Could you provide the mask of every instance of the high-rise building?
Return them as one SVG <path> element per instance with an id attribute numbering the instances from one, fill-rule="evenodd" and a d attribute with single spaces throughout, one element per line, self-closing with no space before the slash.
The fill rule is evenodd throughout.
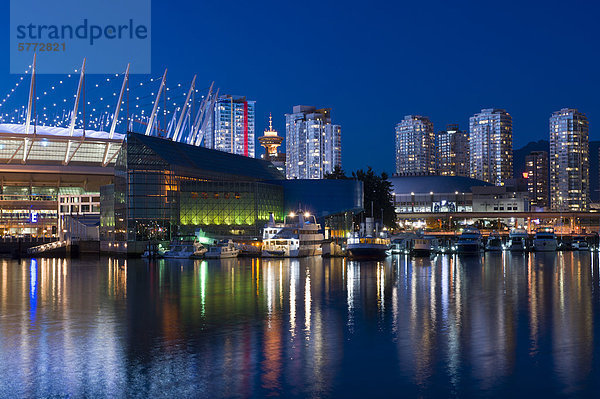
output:
<path id="1" fill-rule="evenodd" d="M 469 162 L 469 136 L 467 132 L 460 130 L 458 124 L 449 124 L 445 131 L 440 131 L 436 137 L 436 169 L 438 175 L 447 176 L 463 176 L 470 177 Z"/>
<path id="2" fill-rule="evenodd" d="M 469 140 L 470 172 L 471 177 L 477 179 L 492 183 L 498 186 L 503 185 L 504 180 L 512 178 L 513 174 L 512 126 L 512 116 L 503 109 L 482 109 L 482 112 L 476 114 L 470 118 L 470 136 Z"/>
<path id="3" fill-rule="evenodd" d="M 205 147 L 235 154 L 242 155 L 255 158 L 255 101 L 248 101 L 246 97 L 240 96 L 225 95 L 219 97 L 215 103 L 212 118 L 208 121 L 204 136 L 203 142 Z"/>
<path id="4" fill-rule="evenodd" d="M 588 119 L 584 114 L 575 109 L 569 108 L 564 108 L 553 113 L 549 120 L 550 140 L 550 196 L 552 209 L 561 210 L 583 211 L 588 209 L 589 199 L 589 131 Z"/>
<path id="5" fill-rule="evenodd" d="M 414 176 L 435 175 L 435 134 L 433 128 L 433 124 L 427 117 L 416 115 L 407 115 L 401 122 L 397 124 L 395 129 L 396 135 L 396 175 L 401 176 Z"/>
<path id="6" fill-rule="evenodd" d="M 273 129 L 272 124 L 272 116 L 269 114 L 269 128 L 265 130 L 264 135 L 258 138 L 259 143 L 265 148 L 265 154 L 262 154 L 261 158 L 271 162 L 285 175 L 285 167 L 286 153 L 279 153 L 278 147 L 283 143 L 283 137 L 279 136 L 276 130 Z"/>
<path id="7" fill-rule="evenodd" d="M 331 108 L 316 109 L 316 107 L 299 105 L 293 107 L 293 112 L 286 115 L 286 175 L 288 179 L 322 179 L 325 174 L 332 172 L 335 166 L 341 167 L 341 127 L 331 123 Z"/>
<path id="8" fill-rule="evenodd" d="M 525 157 L 525 172 L 524 176 L 527 181 L 527 186 L 530 197 L 530 205 L 533 207 L 547 207 L 549 201 L 548 188 L 549 190 L 548 171 L 548 153 L 545 151 L 533 151 Z"/>

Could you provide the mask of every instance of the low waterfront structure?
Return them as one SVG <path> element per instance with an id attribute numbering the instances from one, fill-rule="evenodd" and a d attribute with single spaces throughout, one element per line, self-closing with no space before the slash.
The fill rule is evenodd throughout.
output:
<path id="1" fill-rule="evenodd" d="M 521 179 L 506 179 L 504 185 L 499 187 L 479 180 L 456 176 L 437 176 L 399 177 L 395 176 L 390 179 L 393 185 L 396 216 L 399 227 L 403 229 L 426 229 L 451 232 L 464 225 L 478 224 L 482 228 L 498 229 L 506 227 L 523 226 L 531 230 L 541 224 L 553 225 L 565 233 L 599 230 L 600 226 L 600 212 L 541 212 L 530 209 L 526 182 Z"/>
<path id="2" fill-rule="evenodd" d="M 215 237 L 259 237 L 262 229 L 272 214 L 276 220 L 282 220 L 285 212 L 301 207 L 324 221 L 332 231 L 345 231 L 354 213 L 362 210 L 362 183 L 354 180 L 341 181 L 333 180 L 310 181 L 306 180 L 287 181 L 277 168 L 270 162 L 129 132 L 116 160 L 114 184 L 101 188 L 101 232 L 102 248 L 107 251 L 139 253 L 149 241 L 169 241 L 173 236 L 193 233 L 199 229 Z"/>

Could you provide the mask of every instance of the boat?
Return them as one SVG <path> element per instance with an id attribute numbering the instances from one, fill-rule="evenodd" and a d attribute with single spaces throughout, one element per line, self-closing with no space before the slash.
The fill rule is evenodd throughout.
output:
<path id="1" fill-rule="evenodd" d="M 234 246 L 240 251 L 238 256 L 243 257 L 259 257 L 261 254 L 261 246 L 260 242 L 256 241 L 257 242 L 234 242 Z"/>
<path id="2" fill-rule="evenodd" d="M 262 257 L 300 257 L 322 255 L 322 250 L 321 245 L 324 240 L 324 236 L 321 232 L 321 226 L 317 223 L 315 215 L 299 210 L 284 217 L 283 223 L 276 223 L 273 214 L 270 215 L 269 222 L 264 226 L 263 233 Z"/>
<path id="3" fill-rule="evenodd" d="M 336 240 L 330 239 L 325 241 L 321 244 L 322 256 L 325 257 L 340 257 L 344 256 L 344 251 L 341 244 Z"/>
<path id="4" fill-rule="evenodd" d="M 585 237 L 581 236 L 577 236 L 573 238 L 572 243 L 572 249 L 574 250 L 583 251 L 587 251 L 590 249 L 587 241 Z"/>
<path id="5" fill-rule="evenodd" d="M 222 240 L 215 245 L 210 247 L 208 251 L 204 254 L 205 258 L 209 259 L 213 259 L 236 258 L 239 254 L 239 250 L 234 244 L 232 240 Z"/>
<path id="6" fill-rule="evenodd" d="M 522 228 L 514 228 L 509 232 L 508 250 L 515 252 L 523 252 L 529 250 L 529 236 L 526 230 Z"/>
<path id="7" fill-rule="evenodd" d="M 147 259 L 153 258 L 160 259 L 158 258 L 163 258 L 166 251 L 164 249 L 160 243 L 158 244 L 148 244 L 147 248 L 140 257 L 144 258 L 148 258 Z"/>
<path id="8" fill-rule="evenodd" d="M 412 253 L 415 255 L 429 255 L 439 250 L 439 243 L 436 237 L 432 236 L 420 236 L 412 239 Z"/>
<path id="9" fill-rule="evenodd" d="M 417 236 L 417 234 L 410 232 L 412 233 L 402 233 L 398 235 L 393 238 L 390 237 L 391 242 L 390 243 L 390 247 L 387 253 L 391 255 L 400 254 L 410 254 L 413 245 L 413 241 Z"/>
<path id="10" fill-rule="evenodd" d="M 552 252 L 557 250 L 557 240 L 554 231 L 551 227 L 543 227 L 538 229 L 537 228 L 534 238 L 533 243 L 535 251 L 544 252 Z"/>
<path id="11" fill-rule="evenodd" d="M 502 239 L 500 236 L 497 232 L 493 232 L 488 236 L 487 241 L 485 248 L 486 251 L 493 252 L 500 252 L 503 250 L 503 246 Z"/>
<path id="12" fill-rule="evenodd" d="M 169 245 L 169 249 L 164 253 L 163 257 L 169 259 L 178 259 L 201 258 L 207 251 L 205 247 L 199 242 L 195 236 L 175 236 Z"/>
<path id="13" fill-rule="evenodd" d="M 356 259 L 381 259 L 386 257 L 391 245 L 390 239 L 383 232 L 378 234 L 377 229 L 374 228 L 374 218 L 366 218 L 365 223 L 361 223 L 361 230 L 352 234 L 347 241 L 347 251 L 350 257 Z"/>
<path id="14" fill-rule="evenodd" d="M 482 237 L 480 232 L 477 228 L 471 227 L 466 227 L 463 231 L 456 243 L 456 252 L 460 254 L 479 253 L 483 248 L 482 241 Z"/>

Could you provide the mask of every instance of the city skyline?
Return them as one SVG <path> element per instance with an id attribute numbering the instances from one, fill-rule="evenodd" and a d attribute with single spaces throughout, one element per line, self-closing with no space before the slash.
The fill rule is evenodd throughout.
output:
<path id="1" fill-rule="evenodd" d="M 576 108 L 587 114 L 590 121 L 600 120 L 600 99 L 596 94 L 600 79 L 597 75 L 600 57 L 591 51 L 598 31 L 594 21 L 599 5 L 583 3 L 571 8 L 555 7 L 546 3 L 505 4 L 500 11 L 489 5 L 474 7 L 470 3 L 384 4 L 378 9 L 352 1 L 345 5 L 309 3 L 300 10 L 292 4 L 266 2 L 260 13 L 255 4 L 241 3 L 227 9 L 204 3 L 192 3 L 184 14 L 167 4 L 153 2 L 152 76 L 158 76 L 168 65 L 170 81 L 187 82 L 194 73 L 205 87 L 214 80 L 222 92 L 244 95 L 257 102 L 256 132 L 261 133 L 268 125 L 267 114 L 272 111 L 274 130 L 285 132 L 284 114 L 295 104 L 316 104 L 334 109 L 337 123 L 344 126 L 345 141 L 343 166 L 347 171 L 365 167 L 361 157 L 362 153 L 379 153 L 367 162 L 378 171 L 394 172 L 394 140 L 390 133 L 402 115 L 427 114 L 438 128 L 452 122 L 466 128 L 470 116 L 482 108 L 495 107 L 506 109 L 513 115 L 515 148 L 547 137 L 546 126 L 549 112 L 566 107 Z M 0 92 L 10 92 L 15 76 L 8 75 L 8 62 L 0 64 Z M 203 51 L 190 51 L 189 41 L 197 32 L 195 21 L 202 17 L 204 35 L 197 40 Z M 574 63 L 566 57 L 556 57 L 556 49 L 562 46 L 584 56 L 585 62 Z M 395 20 L 398 15 L 416 15 L 422 18 L 408 18 L 399 28 Z M 9 34 L 0 35 L 0 46 L 9 47 Z M 600 134 L 591 125 L 590 140 L 600 140 Z M 326 54 L 317 61 L 297 54 Z M 253 32 L 250 44 L 239 37 L 245 32 Z M 3 15 L 10 16 L 8 4 L 4 2 Z M 314 6 L 321 10 L 317 16 L 308 12 Z M 365 134 L 373 139 L 369 143 L 359 140 Z M 408 53 L 418 61 L 404 62 Z M 233 29 L 222 31 L 224 21 Z M 493 41 L 498 44 L 493 50 L 488 43 Z"/>

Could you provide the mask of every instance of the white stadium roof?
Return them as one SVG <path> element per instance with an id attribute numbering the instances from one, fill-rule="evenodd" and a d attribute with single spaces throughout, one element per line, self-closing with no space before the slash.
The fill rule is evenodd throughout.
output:
<path id="1" fill-rule="evenodd" d="M 100 131 L 86 130 L 84 135 L 83 129 L 75 129 L 72 136 L 69 135 L 69 129 L 64 127 L 36 126 L 34 135 L 34 127 L 30 125 L 30 133 L 25 135 L 25 126 L 21 124 L 0 124 L 0 164 L 58 165 L 67 166 L 73 164 L 105 167 L 114 165 L 115 159 L 126 135 L 115 133 L 111 139 L 108 132 Z"/>
<path id="2" fill-rule="evenodd" d="M 36 126 L 35 129 L 37 135 L 52 136 L 69 137 L 69 128 L 46 126 Z M 10 133 L 14 134 L 25 135 L 25 125 L 21 124 L 0 124 L 0 133 Z M 85 135 L 86 138 L 99 139 L 109 139 L 109 132 L 100 131 L 86 130 Z M 74 129 L 73 138 L 79 138 L 83 137 L 83 129 Z M 113 139 L 118 140 L 123 140 L 125 136 L 124 134 L 114 133 Z M 30 128 L 30 132 L 29 135 L 31 136 L 34 129 L 33 124 Z"/>

